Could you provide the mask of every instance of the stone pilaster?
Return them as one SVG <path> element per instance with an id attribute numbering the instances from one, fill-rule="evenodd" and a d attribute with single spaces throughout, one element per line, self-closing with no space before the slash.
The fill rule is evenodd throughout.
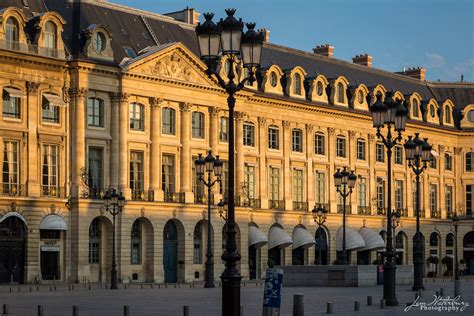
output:
<path id="1" fill-rule="evenodd" d="M 36 157 L 39 155 L 38 150 L 38 138 L 37 134 L 38 124 L 38 91 L 39 83 L 30 81 L 29 80 L 26 84 L 28 96 L 28 102 L 27 106 L 28 116 L 28 156 L 30 159 L 27 158 L 28 164 L 27 185 L 28 195 L 32 197 L 40 197 L 40 188 L 38 180 L 40 171 L 37 159 L 31 159 L 32 157 Z"/>
<path id="2" fill-rule="evenodd" d="M 327 140 L 327 149 L 329 165 L 329 173 L 327 176 L 329 181 L 328 194 L 328 202 L 330 205 L 330 213 L 337 213 L 337 193 L 334 184 L 334 178 L 333 176 L 335 172 L 335 166 L 334 161 L 336 153 L 335 140 L 335 129 L 330 127 L 327 134 L 328 135 Z"/>
<path id="3" fill-rule="evenodd" d="M 163 191 L 161 187 L 160 170 L 161 170 L 160 165 L 161 161 L 160 146 L 159 144 L 161 128 L 161 105 L 164 100 L 157 98 L 150 98 L 149 101 L 151 109 L 151 140 L 150 163 L 150 190 L 154 190 L 154 201 L 163 201 Z"/>
<path id="4" fill-rule="evenodd" d="M 284 159 L 283 168 L 283 195 L 285 202 L 285 210 L 292 210 L 293 207 L 292 202 L 292 197 L 291 174 L 291 168 L 290 157 L 292 149 L 291 146 L 291 140 L 292 134 L 291 136 L 290 121 L 283 121 L 282 123 L 283 129 L 282 133 L 283 145 L 283 155 Z"/>
<path id="5" fill-rule="evenodd" d="M 131 197 L 131 192 L 129 186 L 127 182 L 128 162 L 128 140 L 129 118 L 128 116 L 129 112 L 128 103 L 129 95 L 124 93 L 119 95 L 118 108 L 119 116 L 118 133 L 119 137 L 118 160 L 118 185 L 119 189 L 124 195 L 128 201 Z"/>
<path id="6" fill-rule="evenodd" d="M 110 172 L 110 188 L 118 188 L 119 158 L 119 107 L 120 101 L 123 96 L 121 93 L 110 93 L 111 107 L 111 125 L 110 123 L 111 131 L 111 141 Z"/>
<path id="7" fill-rule="evenodd" d="M 208 112 L 209 110 L 209 131 L 210 129 L 209 137 L 210 147 L 212 151 L 214 156 L 218 155 L 218 151 L 219 131 L 219 120 L 218 122 L 219 116 L 218 117 L 219 112 L 219 108 L 217 107 L 209 107 Z"/>
<path id="8" fill-rule="evenodd" d="M 357 170 L 355 170 L 356 154 L 356 146 L 356 133 L 353 131 L 349 131 L 348 145 L 349 161 L 350 170 L 353 170 L 357 175 Z M 357 214 L 357 183 L 356 181 L 356 186 L 354 187 L 353 192 L 348 199 L 348 203 L 350 200 L 350 214 Z"/>
<path id="9" fill-rule="evenodd" d="M 245 112 L 237 112 L 236 110 L 235 115 L 235 153 L 228 153 L 236 155 L 235 164 L 235 174 L 236 178 L 235 185 L 235 195 L 237 196 L 242 193 L 241 187 L 244 181 L 244 165 L 243 130 L 243 124 L 245 116 Z"/>
<path id="10" fill-rule="evenodd" d="M 71 152 L 72 160 L 72 197 L 78 197 L 81 191 L 80 186 L 82 185 L 81 174 L 86 166 L 85 129 L 86 131 L 86 113 L 85 100 L 88 92 L 87 88 L 71 88 L 70 91 L 71 100 L 73 104 L 73 112 L 75 125 L 74 126 L 72 153 Z"/>
<path id="11" fill-rule="evenodd" d="M 259 129 L 258 131 L 259 135 L 259 154 L 260 152 L 259 159 L 259 182 L 260 194 L 259 194 L 261 201 L 261 209 L 268 209 L 268 178 L 266 162 L 266 154 L 268 146 L 267 141 L 268 143 L 267 128 L 267 123 L 266 118 L 262 117 L 258 117 Z"/>
<path id="12" fill-rule="evenodd" d="M 190 144 L 191 110 L 192 104 L 188 103 L 180 103 L 179 107 L 181 116 L 181 133 L 180 133 L 182 148 L 181 147 L 180 164 L 180 192 L 184 192 L 186 204 L 193 202 L 193 195 L 191 185 L 191 167 Z"/>
<path id="13" fill-rule="evenodd" d="M 446 207 L 445 202 L 445 183 L 444 179 L 445 169 L 445 161 L 444 156 L 445 150 L 445 146 L 439 144 L 438 149 L 439 156 L 438 163 L 439 178 L 438 201 L 438 213 L 439 211 L 442 219 L 446 219 L 447 217 Z"/>
<path id="14" fill-rule="evenodd" d="M 375 168 L 373 167 L 369 169 L 369 176 L 367 182 L 369 192 L 368 197 L 369 201 L 368 202 L 371 208 L 371 214 L 373 215 L 377 214 L 376 193 L 376 187 Z M 375 159 L 376 161 L 375 152 L 375 145 L 376 147 L 375 135 L 369 134 L 368 137 L 367 152 L 368 150 L 368 160 L 369 166 L 375 166 Z"/>
<path id="15" fill-rule="evenodd" d="M 314 177 L 313 159 L 314 145 L 314 126 L 311 124 L 306 124 L 306 145 L 307 167 L 307 185 L 306 183 L 307 193 L 308 211 L 311 211 L 314 205 L 315 197 L 314 182 L 315 184 Z"/>

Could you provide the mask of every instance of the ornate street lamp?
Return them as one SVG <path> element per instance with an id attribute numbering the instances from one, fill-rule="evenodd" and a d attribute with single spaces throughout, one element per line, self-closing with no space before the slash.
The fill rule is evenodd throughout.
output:
<path id="1" fill-rule="evenodd" d="M 208 216 L 207 239 L 206 265 L 205 278 L 205 288 L 214 288 L 214 269 L 213 254 L 211 240 L 211 189 L 216 183 L 221 181 L 223 162 L 219 158 L 219 156 L 213 157 L 210 149 L 205 159 L 202 158 L 202 154 L 199 154 L 198 159 L 195 160 L 195 164 L 198 180 L 206 186 L 208 190 L 207 205 L 208 203 Z M 216 177 L 215 181 L 212 179 L 212 175 L 213 171 Z M 205 173 L 207 173 L 207 178 L 203 178 Z"/>
<path id="2" fill-rule="evenodd" d="M 348 171 L 346 166 L 341 172 L 339 168 L 334 175 L 334 179 L 336 188 L 336 191 L 340 194 L 343 199 L 343 233 L 342 250 L 339 255 L 339 260 L 341 265 L 348 265 L 347 259 L 346 242 L 346 201 L 347 197 L 351 194 L 356 182 L 357 177 L 353 171 Z"/>
<path id="3" fill-rule="evenodd" d="M 412 136 L 409 136 L 404 145 L 408 165 L 415 174 L 416 178 L 416 190 L 417 202 L 415 206 L 416 214 L 416 230 L 413 251 L 414 273 L 414 282 L 412 288 L 413 291 L 424 290 L 423 279 L 423 248 L 420 227 L 420 202 L 421 200 L 420 177 L 424 170 L 428 167 L 428 163 L 430 159 L 431 147 L 428 143 L 426 137 L 424 141 L 419 137 L 419 133 L 415 133 L 415 137 L 412 141 Z"/>
<path id="4" fill-rule="evenodd" d="M 458 259 L 459 261 L 458 254 L 458 231 L 459 219 L 456 213 L 455 213 L 452 218 L 453 225 L 455 229 L 455 256 L 454 260 L 455 264 L 455 268 L 454 289 L 454 297 L 460 296 L 461 294 L 461 285 L 459 273 L 459 264 Z"/>
<path id="5" fill-rule="evenodd" d="M 111 214 L 113 218 L 113 229 L 112 252 L 112 261 L 111 278 L 111 282 L 110 289 L 118 289 L 117 280 L 116 258 L 115 239 L 115 230 L 116 216 L 120 214 L 123 210 L 125 202 L 125 198 L 121 191 L 119 195 L 114 188 L 111 194 L 108 190 L 103 198 L 104 200 L 104 206 L 105 210 Z"/>
<path id="6" fill-rule="evenodd" d="M 371 108 L 373 120 L 373 125 L 377 130 L 376 136 L 382 140 L 387 150 L 388 168 L 387 176 L 388 180 L 387 195 L 387 209 L 391 210 L 391 198 L 392 162 L 391 160 L 393 147 L 402 140 L 402 133 L 405 129 L 408 113 L 408 111 L 402 103 L 394 98 L 393 92 L 387 92 L 383 102 L 381 94 L 377 94 L 375 103 Z M 398 306 L 395 287 L 396 267 L 394 260 L 392 224 L 392 212 L 387 211 L 387 220 L 386 260 L 384 264 L 384 291 L 383 296 L 387 306 Z M 387 126 L 387 134 L 382 136 L 381 129 Z M 392 128 L 399 134 L 395 138 L 392 134 Z"/>
<path id="7" fill-rule="evenodd" d="M 313 211 L 312 209 L 313 218 L 315 222 L 318 226 L 318 230 L 320 229 L 322 225 L 326 222 L 327 216 L 327 211 L 320 203 L 318 207 L 314 206 Z M 319 265 L 322 265 L 322 252 L 321 250 L 322 246 L 322 239 L 321 237 L 322 235 L 321 230 L 318 239 L 318 253 Z"/>
<path id="8" fill-rule="evenodd" d="M 220 86 L 228 93 L 229 123 L 229 133 L 228 152 L 234 153 L 234 121 L 235 93 L 242 89 L 247 81 L 252 82 L 256 80 L 254 75 L 256 70 L 260 67 L 260 62 L 263 44 L 263 34 L 255 32 L 255 23 L 247 23 L 247 32 L 243 34 L 244 25 L 241 19 L 237 20 L 234 16 L 236 9 L 226 9 L 227 17 L 216 25 L 212 20 L 214 15 L 210 13 L 204 13 L 205 22 L 197 24 L 196 31 L 198 39 L 201 58 L 206 64 L 208 77 L 216 76 Z M 222 316 L 240 316 L 240 286 L 241 276 L 236 266 L 241 257 L 237 250 L 236 239 L 234 190 L 234 155 L 229 154 L 228 209 L 226 228 L 226 246 L 222 258 L 225 262 L 225 268 L 221 276 L 222 282 Z M 241 60 L 244 68 L 248 69 L 248 76 L 238 83 L 234 71 L 234 64 Z M 229 61 L 229 70 L 227 74 L 227 82 L 218 74 L 217 67 L 222 56 Z"/>

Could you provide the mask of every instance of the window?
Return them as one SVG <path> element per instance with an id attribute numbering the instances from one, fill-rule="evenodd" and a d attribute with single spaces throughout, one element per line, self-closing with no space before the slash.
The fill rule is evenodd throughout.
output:
<path id="1" fill-rule="evenodd" d="M 325 178 L 325 173 L 317 171 L 315 177 L 315 204 L 324 204 L 326 203 L 325 192 L 325 183 L 326 185 Z"/>
<path id="2" fill-rule="evenodd" d="M 293 201 L 298 202 L 303 202 L 303 180 L 304 182 L 303 174 L 303 170 L 299 169 L 293 169 Z"/>
<path id="3" fill-rule="evenodd" d="M 445 202 L 446 212 L 448 216 L 450 219 L 453 213 L 453 186 L 447 185 L 445 189 Z"/>
<path id="4" fill-rule="evenodd" d="M 96 98 L 89 98 L 87 102 L 88 106 L 87 108 L 87 112 L 88 126 L 99 127 L 104 127 L 104 104 L 103 100 Z"/>
<path id="5" fill-rule="evenodd" d="M 438 214 L 437 199 L 437 195 L 438 197 L 437 190 L 437 185 L 434 184 L 430 184 L 430 190 L 429 194 L 430 202 L 430 212 L 432 217 L 436 217 L 437 212 Z"/>
<path id="6" fill-rule="evenodd" d="M 361 90 L 360 89 L 357 93 L 357 99 L 359 104 L 362 104 L 364 101 L 364 92 Z"/>
<path id="7" fill-rule="evenodd" d="M 315 154 L 322 155 L 326 154 L 325 153 L 325 138 L 324 134 L 320 133 L 316 133 L 315 136 Z"/>
<path id="8" fill-rule="evenodd" d="M 104 33 L 100 32 L 96 32 L 93 36 L 93 46 L 97 53 L 100 53 L 104 51 L 106 47 L 106 37 Z"/>
<path id="9" fill-rule="evenodd" d="M 278 82 L 277 76 L 275 72 L 271 72 L 270 75 L 270 83 L 271 87 L 276 87 L 277 85 L 277 80 Z"/>
<path id="10" fill-rule="evenodd" d="M 301 95 L 301 78 L 300 74 L 296 73 L 294 76 L 294 78 L 293 91 L 295 95 Z"/>
<path id="11" fill-rule="evenodd" d="M 436 169 L 437 167 L 437 162 L 436 157 L 433 156 L 435 155 L 430 155 L 430 168 Z"/>
<path id="12" fill-rule="evenodd" d="M 268 129 L 268 148 L 270 149 L 274 149 L 278 150 L 279 148 L 279 131 L 278 127 L 272 126 L 271 125 Z"/>
<path id="13" fill-rule="evenodd" d="M 465 170 L 469 172 L 474 171 L 473 168 L 474 152 L 469 152 L 465 154 Z"/>
<path id="14" fill-rule="evenodd" d="M 42 108 L 42 118 L 43 122 L 54 123 L 59 123 L 59 106 L 55 104 L 54 104 L 43 95 Z"/>
<path id="15" fill-rule="evenodd" d="M 403 163 L 403 149 L 402 147 L 397 145 L 396 147 L 395 145 L 394 158 L 394 163 L 400 165 L 404 164 Z"/>
<path id="16" fill-rule="evenodd" d="M 40 239 L 43 240 L 48 240 L 46 239 L 52 240 L 56 239 L 56 240 L 60 239 L 60 230 L 46 229 L 40 229 Z"/>
<path id="17" fill-rule="evenodd" d="M 366 201 L 367 195 L 366 178 L 360 176 L 358 184 L 357 201 L 359 207 L 366 207 L 367 205 L 367 199 Z"/>
<path id="18" fill-rule="evenodd" d="M 131 264 L 141 264 L 141 224 L 139 220 L 135 220 L 132 226 L 131 233 Z"/>
<path id="19" fill-rule="evenodd" d="M 474 110 L 471 110 L 467 112 L 467 120 L 472 123 L 474 123 Z"/>
<path id="20" fill-rule="evenodd" d="M 128 57 L 133 59 L 133 58 L 137 57 L 137 55 L 135 51 L 132 47 L 128 46 L 123 46 L 123 49 L 126 54 Z"/>
<path id="21" fill-rule="evenodd" d="M 19 27 L 18 23 L 16 19 L 12 17 L 11 17 L 7 19 L 5 27 L 5 37 L 6 41 L 11 42 L 18 42 L 19 40 Z"/>
<path id="22" fill-rule="evenodd" d="M 43 145 L 42 173 L 42 194 L 48 196 L 56 196 L 58 192 L 58 188 L 59 166 L 59 145 Z"/>
<path id="23" fill-rule="evenodd" d="M 449 106 L 445 106 L 444 116 L 445 120 L 445 121 L 447 124 L 451 124 L 452 120 L 451 122 L 451 117 L 452 113 L 451 108 Z"/>
<path id="24" fill-rule="evenodd" d="M 175 127 L 176 121 L 175 110 L 171 108 L 163 108 L 162 111 L 162 133 L 165 134 L 171 135 L 175 135 Z"/>
<path id="25" fill-rule="evenodd" d="M 97 264 L 99 263 L 100 253 L 100 239 L 101 235 L 100 222 L 98 218 L 95 218 L 91 223 L 89 229 L 89 264 Z"/>
<path id="26" fill-rule="evenodd" d="M 385 207 L 385 179 L 378 177 L 377 180 L 376 184 L 377 202 L 377 208 L 380 209 L 384 209 Z"/>
<path id="27" fill-rule="evenodd" d="M 474 185 L 466 185 L 466 216 L 471 217 L 473 214 L 473 201 L 474 189 Z"/>
<path id="28" fill-rule="evenodd" d="M 201 249 L 202 233 L 202 223 L 197 223 L 199 224 L 196 224 L 194 229 L 193 246 L 193 263 L 196 264 L 201 264 L 202 262 L 202 253 Z"/>
<path id="29" fill-rule="evenodd" d="M 195 138 L 204 138 L 204 114 L 200 112 L 193 112 L 192 115 L 192 137 Z"/>
<path id="30" fill-rule="evenodd" d="M 255 145 L 254 140 L 254 125 L 252 124 L 245 123 L 243 126 L 243 142 L 245 146 L 253 146 Z"/>
<path id="31" fill-rule="evenodd" d="M 376 161 L 379 162 L 384 162 L 384 145 L 380 143 L 377 143 L 376 146 Z"/>
<path id="32" fill-rule="evenodd" d="M 292 150 L 296 152 L 303 152 L 303 137 L 302 130 L 298 129 L 293 129 L 292 132 Z"/>
<path id="33" fill-rule="evenodd" d="M 402 210 L 403 208 L 403 181 L 401 180 L 395 180 L 395 209 L 398 210 Z"/>
<path id="34" fill-rule="evenodd" d="M 365 142 L 363 139 L 358 139 L 357 142 L 357 159 L 360 160 L 364 160 L 366 159 Z"/>
<path id="35" fill-rule="evenodd" d="M 228 182 L 228 163 L 227 161 L 223 161 L 222 175 L 221 177 L 219 193 L 223 195 L 224 197 L 227 196 Z"/>
<path id="36" fill-rule="evenodd" d="M 88 175 L 90 183 L 89 184 L 89 188 L 103 188 L 103 148 L 96 148 L 90 147 L 88 153 Z"/>
<path id="37" fill-rule="evenodd" d="M 131 103 L 129 107 L 130 113 L 129 118 L 130 116 L 130 129 L 135 130 L 144 130 L 144 106 L 140 104 L 136 103 Z"/>
<path id="38" fill-rule="evenodd" d="M 6 194 L 15 195 L 19 193 L 19 179 L 20 171 L 19 142 L 13 141 L 3 141 L 3 166 L 2 171 L 3 193 Z"/>
<path id="39" fill-rule="evenodd" d="M 228 142 L 228 118 L 225 117 L 221 117 L 220 120 L 220 128 L 219 137 L 220 141 L 224 142 Z"/>
<path id="40" fill-rule="evenodd" d="M 438 234 L 436 233 L 432 233 L 430 236 L 430 247 L 437 247 L 439 245 L 439 241 Z"/>
<path id="41" fill-rule="evenodd" d="M 336 156 L 339 157 L 345 158 L 346 156 L 346 139 L 342 137 L 337 137 L 336 142 Z"/>
<path id="42" fill-rule="evenodd" d="M 414 117 L 418 118 L 419 116 L 419 101 L 417 99 L 413 99 L 412 102 L 412 113 L 413 117 Z"/>
<path id="43" fill-rule="evenodd" d="M 432 117 L 434 118 L 436 114 L 435 113 L 435 109 L 434 105 L 430 105 L 430 113 L 431 117 Z"/>
<path id="44" fill-rule="evenodd" d="M 323 94 L 324 89 L 323 85 L 321 81 L 319 81 L 317 82 L 316 91 L 318 96 L 322 96 Z"/>
<path id="45" fill-rule="evenodd" d="M 416 211 L 417 206 L 416 181 L 414 181 L 412 185 L 413 204 L 414 211 L 415 209 Z M 420 203 L 420 210 L 423 209 L 424 200 L 423 197 L 423 182 L 420 182 L 420 198 L 421 196 Z"/>
<path id="46" fill-rule="evenodd" d="M 143 152 L 134 151 L 130 151 L 130 189 L 134 191 L 139 191 L 143 190 L 144 186 L 144 182 L 143 178 L 144 170 Z"/>
<path id="47" fill-rule="evenodd" d="M 343 103 L 345 102 L 344 93 L 344 86 L 340 81 L 337 85 L 337 102 L 339 103 Z"/>
<path id="48" fill-rule="evenodd" d="M 174 156 L 170 155 L 163 155 L 162 158 L 162 187 L 164 192 L 167 193 L 174 193 L 175 191 L 175 179 Z"/>
<path id="49" fill-rule="evenodd" d="M 53 22 L 49 21 L 45 23 L 45 28 L 43 33 L 44 39 L 44 46 L 49 49 L 56 49 L 57 47 L 56 34 L 56 26 Z"/>
<path id="50" fill-rule="evenodd" d="M 452 171 L 452 157 L 449 153 L 445 153 L 445 170 L 450 171 Z"/>
<path id="51" fill-rule="evenodd" d="M 16 91 L 20 92 L 21 91 L 11 88 L 7 88 L 3 90 L 3 110 L 2 112 L 4 117 L 16 118 L 20 118 L 21 114 L 21 96 Z"/>
<path id="52" fill-rule="evenodd" d="M 255 199 L 256 191 L 255 166 L 250 166 L 252 165 L 245 164 L 244 173 L 244 187 L 246 198 L 250 203 L 250 199 Z"/>
<path id="53" fill-rule="evenodd" d="M 193 191 L 195 196 L 195 200 L 203 197 L 205 193 L 204 188 L 204 183 L 201 181 L 196 172 L 196 169 L 194 161 L 198 158 L 193 156 L 191 165 L 192 165 Z"/>
<path id="54" fill-rule="evenodd" d="M 280 168 L 270 167 L 270 171 L 269 186 L 270 192 L 269 197 L 271 201 L 278 201 L 280 198 Z"/>

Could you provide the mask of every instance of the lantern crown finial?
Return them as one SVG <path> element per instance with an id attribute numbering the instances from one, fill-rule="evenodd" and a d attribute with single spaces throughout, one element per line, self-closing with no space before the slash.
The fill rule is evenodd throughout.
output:
<path id="1" fill-rule="evenodd" d="M 206 21 L 211 21 L 213 19 L 214 15 L 215 14 L 211 12 L 207 12 L 203 14 Z"/>
<path id="2" fill-rule="evenodd" d="M 227 8 L 229 9 L 225 9 L 225 13 L 226 12 L 228 16 L 233 16 L 235 14 L 236 10 L 237 9 L 231 8 Z"/>

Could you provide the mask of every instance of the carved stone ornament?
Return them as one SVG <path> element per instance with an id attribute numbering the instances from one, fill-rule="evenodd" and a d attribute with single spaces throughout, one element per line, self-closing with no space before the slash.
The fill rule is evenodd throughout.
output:
<path id="1" fill-rule="evenodd" d="M 142 69 L 142 74 L 150 74 L 156 76 L 175 79 L 190 82 L 201 83 L 205 83 L 201 75 L 197 73 L 189 63 L 178 53 L 175 52 L 160 59 L 147 68 Z"/>
<path id="2" fill-rule="evenodd" d="M 130 94 L 126 93 L 118 92 L 119 93 L 114 92 L 110 92 L 109 94 L 112 101 L 115 102 L 127 102 L 130 97 Z"/>
<path id="3" fill-rule="evenodd" d="M 241 121 L 245 120 L 245 116 L 246 116 L 245 112 L 237 111 L 234 114 L 234 116 L 236 121 Z"/>
<path id="4" fill-rule="evenodd" d="M 356 135 L 356 132 L 352 131 L 349 131 L 349 137 L 350 139 L 354 139 Z"/>
<path id="5" fill-rule="evenodd" d="M 181 112 L 190 112 L 191 109 L 193 105 L 190 103 L 183 102 L 179 103 L 179 108 Z"/>
<path id="6" fill-rule="evenodd" d="M 163 99 L 161 98 L 150 97 L 149 99 L 149 103 L 152 108 L 160 108 L 162 103 L 163 103 Z"/>
<path id="7" fill-rule="evenodd" d="M 454 148 L 454 152 L 456 155 L 460 155 L 462 152 L 462 148 L 460 147 L 456 147 Z"/>
<path id="8" fill-rule="evenodd" d="M 291 123 L 288 121 L 284 120 L 283 122 L 282 120 L 282 126 L 285 128 L 289 128 Z"/>
<path id="9" fill-rule="evenodd" d="M 266 122 L 266 118 L 262 117 L 258 117 L 258 122 L 260 126 L 265 126 L 267 121 Z"/>
<path id="10" fill-rule="evenodd" d="M 145 217 L 146 213 L 145 215 L 145 209 L 143 206 L 140 211 L 141 217 Z"/>
<path id="11" fill-rule="evenodd" d="M 28 93 L 31 94 L 31 95 L 36 94 L 40 84 L 38 82 L 28 81 L 26 83 L 27 90 L 28 88 Z"/>
<path id="12" fill-rule="evenodd" d="M 69 96 L 72 98 L 77 98 L 81 99 L 86 97 L 88 93 L 88 89 L 83 87 L 71 87 L 68 92 Z"/>
<path id="13" fill-rule="evenodd" d="M 218 114 L 220 110 L 218 107 L 212 106 L 208 108 L 208 109 L 210 116 L 218 116 Z"/>
<path id="14" fill-rule="evenodd" d="M 51 204 L 50 207 L 50 212 L 51 214 L 55 214 L 56 212 L 56 208 L 55 204 Z"/>
<path id="15" fill-rule="evenodd" d="M 306 124 L 306 130 L 310 133 L 312 133 L 314 130 L 314 125 L 310 124 Z"/>
<path id="16" fill-rule="evenodd" d="M 177 218 L 178 213 L 177 209 L 173 209 L 172 213 L 172 217 L 175 218 Z"/>
<path id="17" fill-rule="evenodd" d="M 329 129 L 328 127 L 328 131 L 329 135 L 334 135 L 335 133 L 335 128 L 330 127 Z"/>

